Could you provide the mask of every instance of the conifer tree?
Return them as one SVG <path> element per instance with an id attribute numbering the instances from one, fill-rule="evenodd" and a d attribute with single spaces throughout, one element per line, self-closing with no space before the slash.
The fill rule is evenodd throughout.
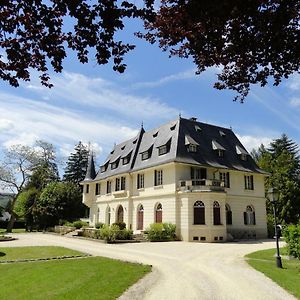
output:
<path id="1" fill-rule="evenodd" d="M 63 178 L 64 181 L 71 182 L 78 184 L 85 178 L 88 162 L 88 156 L 89 152 L 87 147 L 83 145 L 81 141 L 79 141 L 79 143 L 75 146 L 74 151 L 75 152 L 71 153 L 68 159 L 67 164 Z"/>

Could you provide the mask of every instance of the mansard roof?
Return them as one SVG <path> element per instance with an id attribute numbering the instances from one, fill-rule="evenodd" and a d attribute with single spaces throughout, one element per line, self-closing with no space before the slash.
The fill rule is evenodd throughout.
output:
<path id="1" fill-rule="evenodd" d="M 114 175 L 141 170 L 151 167 L 158 166 L 170 162 L 177 162 L 190 164 L 199 166 L 259 173 L 267 174 L 257 166 L 252 158 L 231 129 L 225 128 L 196 121 L 195 118 L 189 119 L 179 118 L 159 127 L 145 132 L 142 128 L 136 137 L 115 146 L 103 165 L 97 173 L 96 180 L 106 178 Z M 160 155 L 158 148 L 165 145 L 168 147 L 167 153 Z M 197 152 L 189 152 L 189 144 L 194 144 L 197 148 Z M 224 156 L 220 157 L 217 150 L 225 150 Z M 143 154 L 149 150 L 149 158 L 145 159 Z M 241 159 L 240 154 L 248 155 L 246 160 Z M 128 156 L 128 160 L 124 161 L 122 160 Z M 110 166 L 114 163 L 116 163 L 113 168 Z"/>

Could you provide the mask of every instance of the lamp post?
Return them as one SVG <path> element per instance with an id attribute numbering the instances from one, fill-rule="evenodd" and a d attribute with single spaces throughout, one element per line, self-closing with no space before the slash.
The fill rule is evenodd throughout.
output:
<path id="1" fill-rule="evenodd" d="M 282 268 L 282 263 L 280 254 L 279 249 L 279 238 L 277 225 L 276 218 L 276 202 L 278 201 L 279 195 L 279 194 L 276 189 L 272 188 L 271 187 L 268 191 L 268 198 L 272 204 L 273 205 L 274 223 L 275 229 L 276 245 L 277 253 L 276 260 L 276 264 L 278 268 Z"/>

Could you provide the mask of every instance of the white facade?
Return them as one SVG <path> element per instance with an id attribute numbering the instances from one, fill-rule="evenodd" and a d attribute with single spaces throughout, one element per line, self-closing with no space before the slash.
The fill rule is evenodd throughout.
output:
<path id="1" fill-rule="evenodd" d="M 120 221 L 125 222 L 127 227 L 132 229 L 136 233 L 145 230 L 152 222 L 170 222 L 176 225 L 177 236 L 184 241 L 205 242 L 219 242 L 226 241 L 230 234 L 237 239 L 250 238 L 267 238 L 266 213 L 264 190 L 265 174 L 207 167 L 200 167 L 206 170 L 206 180 L 191 179 L 191 169 L 200 170 L 199 165 L 172 162 L 136 171 L 123 173 L 103 179 L 83 182 L 84 188 L 83 203 L 90 207 L 90 222 L 93 226 L 98 222 L 109 224 Z M 144 181 L 139 176 L 140 184 L 144 183 L 143 187 L 138 188 L 138 174 L 143 175 Z M 162 181 L 157 183 L 156 177 L 158 170 Z M 111 193 L 107 189 L 107 181 L 111 181 Z M 125 177 L 125 187 L 121 183 L 121 177 Z M 96 192 L 96 183 L 99 187 Z"/>

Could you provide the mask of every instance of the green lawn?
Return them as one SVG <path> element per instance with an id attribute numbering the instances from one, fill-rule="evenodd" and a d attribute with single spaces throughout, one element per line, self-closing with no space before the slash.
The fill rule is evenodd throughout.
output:
<path id="1" fill-rule="evenodd" d="M 82 300 L 101 299 L 106 300 L 115 299 L 121 295 L 126 289 L 136 282 L 146 274 L 151 271 L 151 266 L 124 262 L 101 257 L 87 257 L 85 258 L 31 262 L 21 262 L 6 264 L 0 264 L 1 284 L 0 300 L 40 300 L 49 299 Z M 10 257 L 23 258 L 27 257 L 27 253 L 32 253 L 35 257 L 38 252 L 38 257 L 62 253 L 65 255 L 69 254 L 72 250 L 56 247 L 23 247 L 21 248 L 0 248 L 0 252 L 5 253 Z M 19 253 L 13 251 L 19 251 Z"/>
<path id="2" fill-rule="evenodd" d="M 283 269 L 277 268 L 274 255 L 276 253 L 276 249 L 268 249 L 270 250 L 265 250 L 254 252 L 250 254 L 246 255 L 247 261 L 252 267 L 259 271 L 263 273 L 270 278 L 279 285 L 295 296 L 300 300 L 300 260 L 290 260 L 282 259 Z M 283 249 L 281 253 L 285 254 L 287 250 Z"/>
<path id="3" fill-rule="evenodd" d="M 12 233 L 26 233 L 26 230 L 23 228 L 19 228 L 21 229 L 12 229 Z M 6 232 L 6 229 L 1 228 L 0 231 L 0 235 L 3 234 L 7 233 Z"/>
<path id="4" fill-rule="evenodd" d="M 38 247 L 24 247 L 4 248 L 0 247 L 0 260 L 11 260 L 26 259 L 47 258 L 51 258 L 65 256 L 82 255 L 82 253 L 77 251 L 61 247 L 52 247 L 40 246 Z"/>

